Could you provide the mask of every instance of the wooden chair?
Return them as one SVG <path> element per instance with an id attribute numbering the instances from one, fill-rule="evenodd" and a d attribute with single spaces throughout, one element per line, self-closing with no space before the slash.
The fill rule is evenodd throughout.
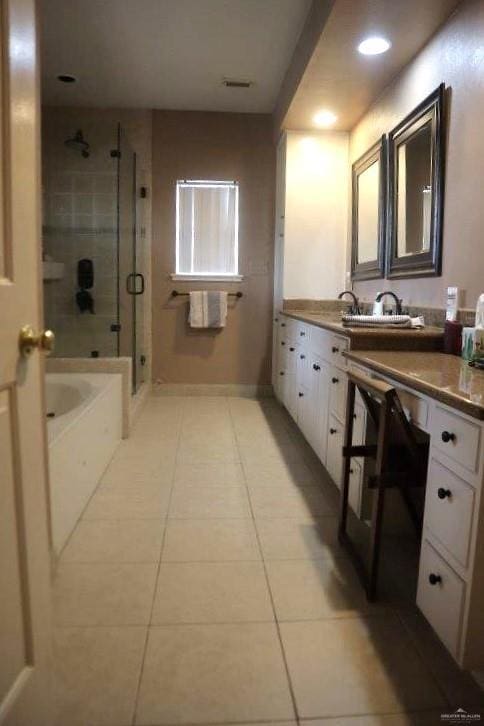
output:
<path id="1" fill-rule="evenodd" d="M 349 552 L 365 588 L 368 600 L 376 599 L 379 560 L 381 550 L 385 492 L 387 488 L 398 487 L 417 533 L 421 535 L 422 523 L 409 491 L 411 487 L 425 487 L 428 457 L 428 437 L 408 421 L 396 391 L 391 385 L 371 378 L 351 369 L 348 373 L 347 403 L 343 455 L 343 470 L 339 520 L 339 541 Z M 351 461 L 352 456 L 374 459 L 374 474 L 368 477 L 366 485 L 374 491 L 370 527 L 370 542 L 369 563 L 366 567 L 360 554 L 350 539 L 347 532 L 348 503 Z M 355 396 L 357 388 L 377 433 L 377 444 L 352 445 Z"/>

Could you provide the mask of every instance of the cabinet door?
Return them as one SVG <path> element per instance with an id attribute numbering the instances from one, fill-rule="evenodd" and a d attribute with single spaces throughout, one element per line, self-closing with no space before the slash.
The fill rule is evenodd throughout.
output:
<path id="1" fill-rule="evenodd" d="M 346 407 L 347 379 L 346 373 L 339 369 L 331 366 L 330 377 L 330 409 L 332 414 L 336 415 L 340 422 L 344 422 Z"/>
<path id="2" fill-rule="evenodd" d="M 344 437 L 343 426 L 334 415 L 330 414 L 329 421 L 327 443 L 327 457 L 326 464 L 328 471 L 338 488 L 342 487 L 341 486 L 342 459 L 343 435 Z"/>
<path id="3" fill-rule="evenodd" d="M 314 450 L 323 464 L 326 464 L 327 440 L 328 417 L 329 411 L 329 371 L 328 366 L 323 359 L 318 356 L 313 356 L 310 363 L 310 373 L 312 381 L 313 411 L 312 431 L 310 442 Z"/>
<path id="4" fill-rule="evenodd" d="M 291 344 L 287 346 L 287 361 L 286 370 L 284 378 L 284 402 L 286 407 L 293 418 L 297 421 L 297 405 L 298 401 L 297 380 L 297 346 Z"/>

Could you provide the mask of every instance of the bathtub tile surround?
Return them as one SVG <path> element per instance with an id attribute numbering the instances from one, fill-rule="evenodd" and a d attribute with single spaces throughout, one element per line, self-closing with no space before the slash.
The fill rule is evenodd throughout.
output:
<path id="1" fill-rule="evenodd" d="M 50 490 L 52 541 L 54 551 L 57 556 L 64 546 L 111 458 L 122 434 L 122 405 L 121 378 L 120 374 L 58 373 L 46 373 L 46 386 L 47 414 L 55 414 L 47 421 L 49 446 Z"/>
<path id="2" fill-rule="evenodd" d="M 334 488 L 286 413 L 272 400 L 251 400 L 244 397 L 150 397 L 128 440 L 122 441 L 61 557 L 55 583 L 57 726 L 246 723 L 296 724 L 297 719 L 315 719 L 314 724 L 406 726 L 439 723 L 441 713 L 482 704 L 482 693 L 469 676 L 461 673 L 407 597 L 400 597 L 393 558 L 383 566 L 384 601 L 371 606 L 363 600 L 356 574 L 337 543 Z M 198 441 L 221 441 L 223 445 L 209 461 Z"/>

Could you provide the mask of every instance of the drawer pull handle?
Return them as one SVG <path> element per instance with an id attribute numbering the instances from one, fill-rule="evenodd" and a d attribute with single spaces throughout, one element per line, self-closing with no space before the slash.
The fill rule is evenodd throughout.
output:
<path id="1" fill-rule="evenodd" d="M 286 323 L 282 322 L 281 325 L 281 327 L 286 327 Z"/>
<path id="2" fill-rule="evenodd" d="M 284 371 L 281 371 L 280 374 L 280 376 L 283 376 L 284 375 Z"/>
<path id="3" fill-rule="evenodd" d="M 291 347 L 289 348 L 290 352 L 294 352 L 295 348 L 293 347 Z"/>
<path id="4" fill-rule="evenodd" d="M 276 318 L 278 317 L 274 318 L 274 322 L 278 323 L 276 322 L 278 322 L 278 318 Z"/>
<path id="5" fill-rule="evenodd" d="M 302 359 L 303 361 L 306 357 L 306 355 L 302 354 L 300 356 L 301 361 Z"/>
<path id="6" fill-rule="evenodd" d="M 443 431 L 441 435 L 441 438 L 444 443 L 447 443 L 451 441 L 455 441 L 456 437 L 455 434 L 447 431 Z"/>
<path id="7" fill-rule="evenodd" d="M 332 353 L 337 353 L 339 352 L 339 348 L 335 346 L 332 346 L 331 351 L 332 349 Z"/>
<path id="8" fill-rule="evenodd" d="M 333 428 L 329 428 L 331 429 L 329 430 L 331 435 L 335 435 L 333 434 L 337 433 L 337 429 Z"/>
<path id="9" fill-rule="evenodd" d="M 302 392 L 299 392 L 298 395 L 301 399 L 304 395 Z"/>
<path id="10" fill-rule="evenodd" d="M 349 472 L 351 475 L 354 474 L 354 470 L 351 468 L 349 471 Z"/>
<path id="11" fill-rule="evenodd" d="M 281 346 L 285 346 L 286 342 L 285 344 L 285 341 L 281 341 Z"/>
<path id="12" fill-rule="evenodd" d="M 437 584 L 442 582 L 442 579 L 440 575 L 437 575 L 433 573 L 431 573 L 428 579 L 430 584 L 433 586 Z"/>
<path id="13" fill-rule="evenodd" d="M 337 377 L 333 377 L 332 379 L 332 383 L 335 384 L 339 382 L 339 379 Z"/>
<path id="14" fill-rule="evenodd" d="M 313 368 L 315 371 L 319 371 L 320 370 L 320 366 L 317 364 L 313 364 Z"/>
<path id="15" fill-rule="evenodd" d="M 300 336 L 305 336 L 306 334 L 304 331 L 300 331 Z"/>
<path id="16" fill-rule="evenodd" d="M 437 492 L 439 499 L 443 500 L 448 497 L 450 498 L 451 496 L 451 490 L 440 487 Z"/>

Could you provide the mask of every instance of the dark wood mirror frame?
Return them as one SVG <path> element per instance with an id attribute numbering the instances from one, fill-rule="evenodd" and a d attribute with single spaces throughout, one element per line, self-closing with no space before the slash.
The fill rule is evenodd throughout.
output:
<path id="1" fill-rule="evenodd" d="M 351 274 L 352 280 L 365 280 L 383 278 L 385 269 L 386 208 L 387 170 L 387 145 L 385 135 L 380 140 L 356 161 L 352 166 L 352 253 Z M 378 160 L 380 165 L 378 204 L 378 227 L 377 254 L 375 259 L 366 262 L 358 263 L 358 177 Z"/>
<path id="2" fill-rule="evenodd" d="M 386 278 L 393 278 L 435 276 L 441 276 L 444 185 L 445 145 L 444 114 L 444 101 L 445 87 L 443 83 L 423 101 L 399 124 L 389 133 L 388 148 L 389 178 L 388 182 L 388 235 L 386 261 Z M 398 241 L 397 237 L 398 227 L 397 213 L 398 173 L 398 149 L 429 122 L 431 129 L 431 181 L 432 191 L 431 210 L 430 247 L 429 251 L 398 257 Z"/>

